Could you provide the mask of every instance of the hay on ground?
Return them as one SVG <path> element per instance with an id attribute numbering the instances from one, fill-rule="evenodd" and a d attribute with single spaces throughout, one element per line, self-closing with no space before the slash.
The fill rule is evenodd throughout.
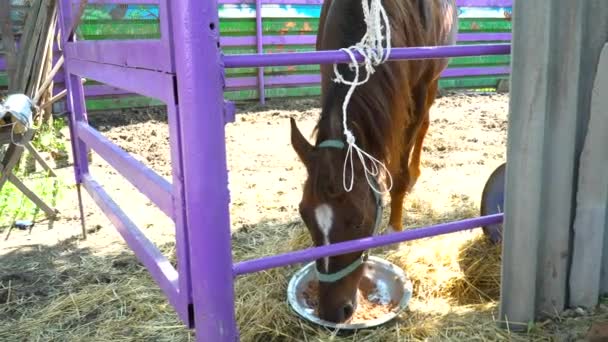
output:
<path id="1" fill-rule="evenodd" d="M 402 267 L 414 283 L 414 295 L 408 308 L 394 321 L 382 327 L 350 333 L 338 333 L 306 322 L 298 317 L 290 308 L 286 298 L 287 285 L 290 278 L 302 265 L 274 269 L 240 277 L 236 280 L 236 311 L 241 341 L 365 341 L 372 342 L 395 341 L 491 341 L 500 340 L 523 341 L 544 341 L 583 336 L 591 322 L 590 317 L 569 317 L 557 322 L 550 321 L 534 326 L 525 334 L 513 334 L 497 328 L 495 319 L 500 278 L 500 248 L 490 244 L 478 232 L 454 234 L 405 243 L 393 248 L 375 250 L 372 254 L 384 257 Z M 78 248 L 69 242 L 43 251 L 22 249 L 19 254 L 4 256 L 0 272 L 0 341 L 32 340 L 91 341 L 191 341 L 195 335 L 184 327 L 162 293 L 145 270 L 129 252 L 111 255 L 98 255 Z M 244 260 L 309 247 L 311 243 L 307 230 L 299 223 L 286 224 L 267 222 L 236 233 L 233 238 L 235 260 Z M 603 307 L 592 318 L 608 319 L 608 307 Z M 162 248 L 168 255 L 174 255 L 174 245 L 167 245 Z M 40 263 L 40 252 L 48 256 L 44 265 Z M 565 333 L 559 326 L 569 327 Z"/>

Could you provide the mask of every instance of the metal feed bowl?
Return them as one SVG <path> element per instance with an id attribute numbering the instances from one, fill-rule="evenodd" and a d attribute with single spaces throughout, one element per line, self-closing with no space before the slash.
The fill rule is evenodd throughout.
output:
<path id="1" fill-rule="evenodd" d="M 384 282 L 393 302 L 399 303 L 391 312 L 383 316 L 365 322 L 349 324 L 350 323 L 335 323 L 323 320 L 316 316 L 313 308 L 309 307 L 304 298 L 303 293 L 308 283 L 313 280 L 317 279 L 315 270 L 314 268 L 316 263 L 312 262 L 306 265 L 293 275 L 289 283 L 287 292 L 288 296 L 288 301 L 292 309 L 301 317 L 311 322 L 328 328 L 346 330 L 353 330 L 369 328 L 379 326 L 388 322 L 395 318 L 401 311 L 407 307 L 412 295 L 412 283 L 406 276 L 404 271 L 396 265 L 378 257 L 370 256 L 365 264 L 365 269 L 363 277 L 367 277 L 376 285 L 379 281 Z"/>

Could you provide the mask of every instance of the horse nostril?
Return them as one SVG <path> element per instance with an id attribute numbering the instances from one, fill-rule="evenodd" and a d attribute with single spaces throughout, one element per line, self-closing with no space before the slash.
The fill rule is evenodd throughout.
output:
<path id="1" fill-rule="evenodd" d="M 354 310 L 353 305 L 349 303 L 350 304 L 346 304 L 343 308 L 344 318 L 346 320 L 350 318 L 354 312 Z"/>

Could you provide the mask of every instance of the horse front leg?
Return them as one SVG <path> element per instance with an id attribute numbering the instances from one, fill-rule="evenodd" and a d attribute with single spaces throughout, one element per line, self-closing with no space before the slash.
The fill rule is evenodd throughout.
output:
<path id="1" fill-rule="evenodd" d="M 399 232 L 403 230 L 403 204 L 405 196 L 409 187 L 410 178 L 408 166 L 409 153 L 404 153 L 401 157 L 400 163 L 396 171 L 391 173 L 393 181 L 392 187 L 390 192 L 391 204 L 391 208 L 389 222 L 389 226 L 387 229 L 387 233 Z M 407 147 L 407 151 L 411 151 L 411 143 Z"/>
<path id="2" fill-rule="evenodd" d="M 410 192 L 420 176 L 420 156 L 422 148 L 422 144 L 429 127 L 429 112 L 430 106 L 433 102 L 437 87 L 437 82 L 432 82 L 428 87 L 422 86 L 416 87 L 413 92 L 414 108 L 411 122 L 405 131 L 403 144 L 405 146 L 399 159 L 399 165 L 395 168 L 396 172 L 392 173 L 393 181 L 393 187 L 390 192 L 391 198 L 391 211 L 387 233 L 403 231 L 403 204 L 406 194 Z"/>
<path id="3" fill-rule="evenodd" d="M 420 169 L 421 155 L 424 140 L 430 125 L 430 110 L 435 100 L 438 87 L 438 80 L 435 80 L 429 85 L 424 102 L 424 107 L 421 113 L 422 118 L 422 122 L 416 134 L 416 139 L 411 156 L 410 163 L 408 167 L 408 174 L 410 178 L 410 183 L 409 181 L 407 192 L 410 192 L 416 183 L 421 173 Z"/>
<path id="4" fill-rule="evenodd" d="M 414 144 L 414 139 L 416 136 L 416 132 L 420 124 L 419 122 L 413 122 L 405 130 L 403 140 L 404 147 L 399 158 L 392 167 L 391 177 L 393 181 L 390 193 L 391 201 L 391 209 L 387 233 L 398 232 L 403 231 L 403 203 L 406 194 L 410 188 L 411 178 L 409 167 L 409 157 Z"/>

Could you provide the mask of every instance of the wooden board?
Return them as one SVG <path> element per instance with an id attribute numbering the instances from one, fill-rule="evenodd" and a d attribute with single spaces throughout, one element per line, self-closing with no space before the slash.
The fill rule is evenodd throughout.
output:
<path id="1" fill-rule="evenodd" d="M 608 251 L 604 244 L 606 230 L 608 226 L 608 171 L 608 154 L 605 149 L 608 144 L 608 118 L 606 111 L 608 107 L 608 62 L 608 44 L 606 44 L 601 55 L 592 95 L 591 106 L 591 112 L 585 142 L 580 159 L 576 213 L 573 228 L 574 233 L 573 252 L 569 285 L 570 295 L 570 306 L 592 308 L 598 304 L 600 293 L 601 270 L 608 265 L 603 265 L 604 250 Z"/>
<path id="2" fill-rule="evenodd" d="M 21 92 L 25 92 L 26 80 L 26 74 L 29 73 L 32 63 L 31 61 L 36 47 L 32 42 L 39 38 L 34 35 L 38 19 L 38 14 L 42 5 L 42 0 L 34 0 L 31 7 L 27 23 L 24 29 L 24 32 L 22 37 L 22 41 L 29 42 L 24 47 L 19 49 L 18 56 L 19 64 L 15 75 L 16 85 L 16 89 Z"/>
<path id="3" fill-rule="evenodd" d="M 600 51 L 608 37 L 608 2 L 604 0 L 571 1 L 566 0 L 552 1 L 516 1 L 513 16 L 518 20 L 513 32 L 511 91 L 507 156 L 507 167 L 501 300 L 499 319 L 503 322 L 509 321 L 511 329 L 527 329 L 528 323 L 544 316 L 554 316 L 567 308 L 568 284 L 572 237 L 571 231 L 574 218 L 578 165 L 578 157 L 581 152 L 589 115 L 590 95 Z"/>
<path id="4" fill-rule="evenodd" d="M 16 49 L 12 23 L 10 19 L 11 9 L 11 4 L 9 0 L 0 0 L 0 37 L 2 38 L 4 51 L 3 51 L 6 62 L 7 83 L 9 94 L 15 91 L 14 77 L 17 66 L 17 62 Z"/>

